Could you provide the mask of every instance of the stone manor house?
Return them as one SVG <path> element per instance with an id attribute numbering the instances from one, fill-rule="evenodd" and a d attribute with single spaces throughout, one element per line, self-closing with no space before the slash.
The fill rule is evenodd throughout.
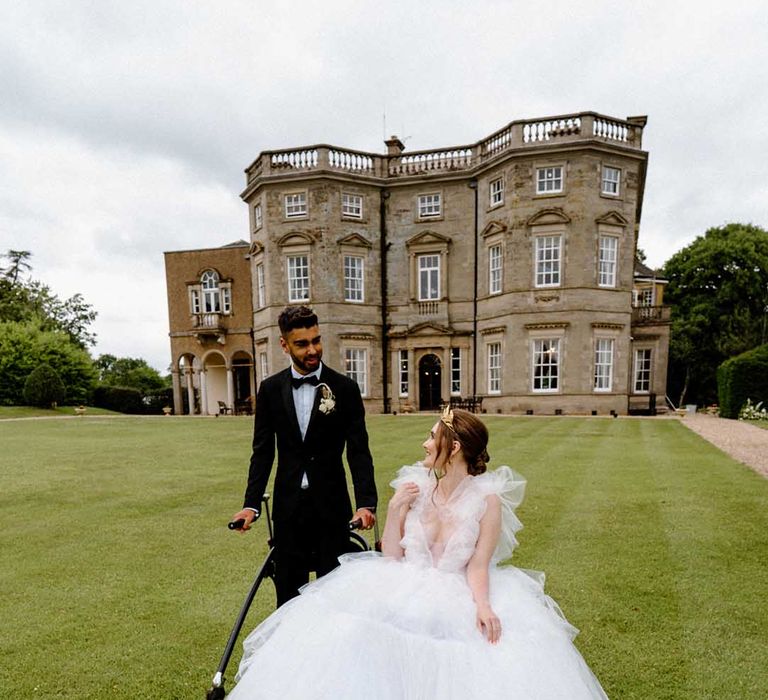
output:
<path id="1" fill-rule="evenodd" d="M 586 112 L 562 116 L 514 121 L 478 143 L 410 153 L 396 136 L 387 141 L 385 155 L 321 145 L 262 152 L 246 170 L 246 186 L 241 195 L 249 210 L 249 238 L 222 247 L 165 253 L 175 413 L 249 412 L 260 380 L 288 365 L 279 343 L 277 316 L 287 303 L 309 303 L 320 316 L 325 362 L 357 380 L 370 412 L 433 410 L 448 399 L 482 398 L 482 410 L 491 413 L 576 414 L 620 414 L 653 408 L 656 394 L 663 409 L 669 338 L 669 309 L 662 304 L 665 281 L 635 260 L 648 158 L 641 144 L 646 117 L 614 118 Z"/>

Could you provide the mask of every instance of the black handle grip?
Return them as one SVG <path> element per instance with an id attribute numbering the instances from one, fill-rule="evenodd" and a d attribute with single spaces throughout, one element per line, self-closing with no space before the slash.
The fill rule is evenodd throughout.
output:
<path id="1" fill-rule="evenodd" d="M 228 528 L 231 530 L 238 530 L 242 528 L 245 524 L 245 519 L 241 519 L 243 518 L 228 523 Z"/>
<path id="2" fill-rule="evenodd" d="M 350 531 L 359 529 L 361 528 L 363 523 L 361 519 L 357 519 L 355 520 L 350 522 L 349 525 L 349 529 Z"/>

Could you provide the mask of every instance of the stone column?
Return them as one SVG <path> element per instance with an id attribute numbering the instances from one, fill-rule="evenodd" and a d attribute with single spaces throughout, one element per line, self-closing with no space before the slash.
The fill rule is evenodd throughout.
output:
<path id="1" fill-rule="evenodd" d="M 185 371 L 187 379 L 187 392 L 189 411 L 189 415 L 193 415 L 195 413 L 194 390 L 194 371 L 192 367 L 188 367 Z"/>
<path id="2" fill-rule="evenodd" d="M 206 373 L 204 369 L 200 369 L 199 373 L 201 404 L 200 411 L 201 415 L 208 415 L 208 401 L 207 390 Z"/>
<path id="3" fill-rule="evenodd" d="M 233 416 L 234 414 L 234 408 L 235 410 L 234 401 L 234 367 L 230 366 L 230 367 L 226 369 L 227 387 L 227 405 L 232 411 Z"/>
<path id="4" fill-rule="evenodd" d="M 178 370 L 174 368 L 171 373 L 172 377 L 173 399 L 173 407 L 175 415 L 181 415 L 183 412 L 183 405 L 179 372 Z"/>

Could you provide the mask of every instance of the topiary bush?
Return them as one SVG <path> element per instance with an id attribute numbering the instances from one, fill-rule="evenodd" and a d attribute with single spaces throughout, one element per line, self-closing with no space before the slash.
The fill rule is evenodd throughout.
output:
<path id="1" fill-rule="evenodd" d="M 55 408 L 57 404 L 62 403 L 66 394 L 66 389 L 59 375 L 50 365 L 44 363 L 37 366 L 27 377 L 24 384 L 23 393 L 24 400 L 27 405 L 45 408 Z"/>
<path id="2" fill-rule="evenodd" d="M 740 411 L 749 398 L 754 405 L 760 401 L 768 403 L 768 344 L 758 347 L 727 360 L 720 365 L 717 372 L 719 406 L 720 416 L 727 418 L 738 418 Z"/>

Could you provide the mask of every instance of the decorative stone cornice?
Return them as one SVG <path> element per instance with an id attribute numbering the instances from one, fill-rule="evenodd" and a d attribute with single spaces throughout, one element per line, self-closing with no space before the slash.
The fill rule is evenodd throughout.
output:
<path id="1" fill-rule="evenodd" d="M 499 221 L 495 220 L 488 223 L 482 231 L 480 235 L 484 238 L 497 234 L 502 234 L 506 232 L 508 227 L 503 223 Z"/>
<path id="2" fill-rule="evenodd" d="M 533 215 L 526 221 L 526 225 L 531 227 L 535 226 L 559 224 L 567 224 L 572 221 L 565 213 L 562 208 L 546 208 L 539 211 Z"/>
<path id="3" fill-rule="evenodd" d="M 264 252 L 265 246 L 258 241 L 254 241 L 250 246 L 248 254 L 250 257 L 254 257 Z"/>
<path id="4" fill-rule="evenodd" d="M 611 329 L 616 330 L 620 330 L 624 328 L 626 324 L 622 323 L 604 322 L 592 322 L 591 325 L 592 328 Z"/>
<path id="5" fill-rule="evenodd" d="M 553 322 L 530 323 L 524 324 L 525 330 L 537 330 L 560 329 L 565 329 L 570 325 L 570 321 L 551 321 Z"/>
<path id="6" fill-rule="evenodd" d="M 358 233 L 353 233 L 338 239 L 337 244 L 341 246 L 345 245 L 348 246 L 355 246 L 359 247 L 372 248 L 372 243 Z"/>
<path id="7" fill-rule="evenodd" d="M 316 241 L 307 233 L 297 231 L 293 231 L 282 236 L 277 242 L 280 247 L 295 245 L 311 245 Z"/>
<path id="8" fill-rule="evenodd" d="M 431 245 L 449 246 L 452 242 L 450 237 L 445 236 L 436 232 L 427 230 L 413 236 L 405 242 L 406 247 L 410 248 L 414 246 Z"/>
<path id="9" fill-rule="evenodd" d="M 362 332 L 353 332 L 349 333 L 339 333 L 338 338 L 345 340 L 372 340 L 376 338 L 372 333 Z"/>
<path id="10" fill-rule="evenodd" d="M 629 221 L 618 211 L 612 210 L 595 219 L 596 223 L 601 224 L 625 227 L 629 225 Z"/>
<path id="11" fill-rule="evenodd" d="M 506 332 L 507 328 L 506 326 L 497 326 L 484 329 L 480 329 L 480 334 L 483 336 L 494 334 L 502 333 Z"/>
<path id="12" fill-rule="evenodd" d="M 551 292 L 538 292 L 534 293 L 534 301 L 538 303 L 539 302 L 547 303 L 550 302 L 559 301 L 560 297 L 559 293 L 553 291 Z"/>

